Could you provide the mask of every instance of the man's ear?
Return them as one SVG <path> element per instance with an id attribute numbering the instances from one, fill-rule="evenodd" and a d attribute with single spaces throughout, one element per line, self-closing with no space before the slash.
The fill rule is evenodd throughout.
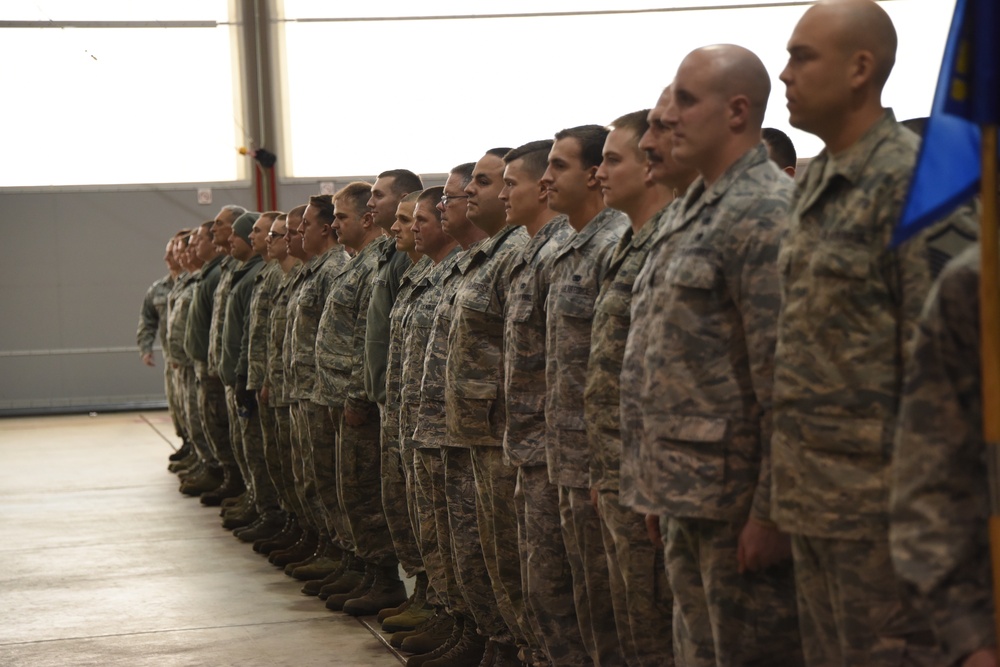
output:
<path id="1" fill-rule="evenodd" d="M 587 169 L 587 179 L 586 184 L 589 189 L 598 189 L 600 186 L 600 184 L 596 177 L 596 174 L 600 166 L 595 165 Z"/>

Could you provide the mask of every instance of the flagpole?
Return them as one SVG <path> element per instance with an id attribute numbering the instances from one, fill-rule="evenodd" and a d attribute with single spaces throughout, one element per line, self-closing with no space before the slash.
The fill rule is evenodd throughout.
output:
<path id="1" fill-rule="evenodd" d="M 989 520 L 989 531 L 996 637 L 1000 640 L 1000 408 L 1000 356 L 1000 239 L 998 235 L 997 157 L 998 143 L 998 129 L 996 124 L 982 126 L 982 164 L 981 197 L 982 214 L 980 234 L 981 248 L 981 272 L 979 288 L 983 415 L 983 431 L 989 470 L 991 513 Z"/>

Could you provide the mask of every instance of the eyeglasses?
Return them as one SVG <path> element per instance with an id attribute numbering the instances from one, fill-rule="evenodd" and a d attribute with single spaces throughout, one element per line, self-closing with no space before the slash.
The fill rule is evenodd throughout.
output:
<path id="1" fill-rule="evenodd" d="M 462 195 L 458 196 L 448 195 L 443 195 L 441 199 L 441 205 L 444 207 L 448 206 L 450 202 L 458 200 L 467 199 L 471 196 L 467 195 Z"/>
<path id="2" fill-rule="evenodd" d="M 272 240 L 285 237 L 286 233 L 280 233 L 272 231 L 268 233 L 268 237 L 271 241 Z"/>

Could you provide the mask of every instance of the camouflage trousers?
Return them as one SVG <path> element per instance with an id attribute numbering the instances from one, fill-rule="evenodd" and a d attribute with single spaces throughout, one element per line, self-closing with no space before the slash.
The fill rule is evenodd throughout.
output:
<path id="1" fill-rule="evenodd" d="M 290 407 L 291 441 L 291 472 L 294 485 L 303 513 L 299 518 L 311 529 L 318 532 L 327 530 L 325 514 L 319 499 L 313 471 L 312 452 L 310 441 L 310 419 L 319 419 L 327 410 L 307 400 L 295 401 Z"/>
<path id="2" fill-rule="evenodd" d="M 502 447 L 473 447 L 471 456 L 475 480 L 478 524 L 484 558 L 499 611 L 509 632 L 518 646 L 536 649 L 541 647 L 525 617 L 519 550 L 517 542 L 516 508 L 514 503 L 517 469 L 505 462 Z"/>
<path id="3" fill-rule="evenodd" d="M 184 418 L 184 400 L 183 393 L 184 387 L 181 369 L 179 366 L 175 368 L 171 362 L 164 358 L 164 372 L 165 394 L 168 408 L 176 435 L 184 441 L 190 440 Z"/>
<path id="4" fill-rule="evenodd" d="M 407 576 L 413 577 L 425 570 L 418 548 L 416 532 L 415 504 L 413 500 L 412 468 L 413 452 L 410 448 L 405 457 L 409 460 L 405 464 L 399 443 L 398 414 L 387 414 L 383 406 L 379 406 L 381 429 L 380 439 L 381 445 L 381 497 L 388 529 L 398 560 Z"/>
<path id="5" fill-rule="evenodd" d="M 207 372 L 207 365 L 199 362 L 196 367 L 198 386 L 198 401 L 203 430 L 206 435 L 214 459 L 231 474 L 239 474 L 230 439 L 229 419 L 224 385 L 218 377 L 212 376 Z"/>
<path id="6" fill-rule="evenodd" d="M 273 424 L 273 429 L 270 436 L 265 428 L 264 433 L 265 458 L 269 475 L 277 491 L 282 508 L 300 518 L 305 514 L 296 490 L 292 471 L 291 420 L 289 405 L 265 408 Z"/>
<path id="7" fill-rule="evenodd" d="M 672 636 L 672 615 L 673 597 L 667 581 L 663 551 L 653 546 L 648 538 L 643 516 L 620 504 L 618 491 L 606 490 L 599 495 L 598 507 L 610 579 L 610 588 L 616 626 L 627 663 L 632 667 L 668 667 L 674 664 Z"/>
<path id="8" fill-rule="evenodd" d="M 792 562 L 779 564 L 761 572 L 740 574 L 738 570 L 737 545 L 742 524 L 707 520 L 661 517 L 661 531 L 664 539 L 666 568 L 674 596 L 673 635 L 675 658 L 678 665 L 701 667 L 773 666 L 779 667 L 804 665 L 795 602 L 795 586 Z"/>
<path id="9" fill-rule="evenodd" d="M 253 482 L 244 452 L 241 421 L 238 413 L 239 409 L 236 403 L 235 388 L 227 385 L 225 391 L 227 410 L 229 422 L 230 440 L 235 460 L 247 489 L 253 491 Z"/>
<path id="10" fill-rule="evenodd" d="M 192 366 L 180 366 L 178 370 L 183 385 L 184 419 L 191 443 L 201 462 L 207 464 L 213 464 L 217 462 L 207 439 L 202 422 L 199 404 L 199 397 L 198 382 L 193 364 Z"/>
<path id="11" fill-rule="evenodd" d="M 328 539 L 336 546 L 344 550 L 353 551 L 353 540 L 350 534 L 346 518 L 340 505 L 336 464 L 337 426 L 329 408 L 309 400 L 299 401 L 303 417 L 303 440 L 301 451 L 304 483 L 322 541 Z"/>
<path id="12" fill-rule="evenodd" d="M 549 479 L 547 466 L 543 464 L 518 467 L 516 496 L 523 500 L 516 506 L 518 522 L 518 541 L 522 564 L 522 583 L 527 617 L 545 654 L 554 666 L 579 667 L 593 662 L 584 644 L 573 598 L 573 580 L 561 533 L 558 489 Z"/>
<path id="13" fill-rule="evenodd" d="M 887 541 L 829 539 L 792 535 L 796 587 L 806 664 L 812 667 L 863 665 L 867 667 L 910 666 L 931 667 L 945 664 L 926 621 L 904 601 L 894 572 Z"/>
<path id="14" fill-rule="evenodd" d="M 339 426 L 336 453 L 336 470 L 340 503 L 346 518 L 358 556 L 367 563 L 380 567 L 399 566 L 382 503 L 380 424 L 378 409 L 376 403 L 368 403 L 365 412 L 365 422 L 360 426 L 350 426 L 343 415 L 343 411 L 338 410 Z"/>
<path id="15" fill-rule="evenodd" d="M 420 553 L 428 579 L 428 601 L 432 604 L 442 606 L 457 614 L 468 615 L 468 610 L 457 581 L 451 545 L 451 534 L 448 522 L 447 501 L 445 495 L 445 474 L 440 448 L 413 449 L 413 479 L 417 534 Z"/>
<path id="16" fill-rule="evenodd" d="M 559 509 L 563 539 L 572 576 L 574 602 L 584 644 L 588 649 L 595 665 L 604 666 L 626 664 L 617 629 L 611 596 L 607 557 L 605 552 L 600 520 L 591 501 L 589 489 L 559 486 Z"/>
<path id="17" fill-rule="evenodd" d="M 249 476 L 247 485 L 252 489 L 256 510 L 261 513 L 279 508 L 277 492 L 268 472 L 267 465 L 265 458 L 263 425 L 265 421 L 269 424 L 269 428 L 273 428 L 273 424 L 269 418 L 270 412 L 258 405 L 248 416 L 239 416 L 239 421 L 244 458 Z"/>
<path id="18" fill-rule="evenodd" d="M 478 520 L 475 478 L 470 448 L 444 447 L 442 453 L 445 475 L 445 491 L 453 557 L 457 581 L 469 611 L 481 635 L 512 643 L 512 638 L 498 609 L 484 555 Z"/>

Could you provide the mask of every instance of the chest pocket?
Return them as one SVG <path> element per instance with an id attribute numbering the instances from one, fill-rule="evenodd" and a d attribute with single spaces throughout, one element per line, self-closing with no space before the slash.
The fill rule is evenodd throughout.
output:
<path id="1" fill-rule="evenodd" d="M 592 288 L 575 285 L 560 285 L 553 305 L 556 313 L 563 316 L 578 318 L 589 319 L 593 317 L 594 312 L 595 294 Z"/>
<path id="2" fill-rule="evenodd" d="M 510 302 L 509 311 L 509 315 L 512 321 L 522 323 L 530 320 L 533 308 L 533 302 L 530 294 L 519 294 Z"/>
<path id="3" fill-rule="evenodd" d="M 491 302 L 491 292 L 488 284 L 476 283 L 461 291 L 456 297 L 456 301 L 461 307 L 481 313 L 488 313 Z"/>
<path id="4" fill-rule="evenodd" d="M 668 283 L 682 287 L 693 289 L 708 290 L 714 289 L 721 281 L 721 274 L 715 262 L 707 257 L 696 255 L 688 255 L 675 258 L 671 261 L 666 270 L 665 279 Z"/>
<path id="5" fill-rule="evenodd" d="M 818 277 L 847 279 L 854 280 L 867 280 L 871 273 L 872 262 L 869 247 L 860 244 L 841 241 L 825 242 L 813 251 L 810 260 L 810 267 L 812 274 Z"/>

